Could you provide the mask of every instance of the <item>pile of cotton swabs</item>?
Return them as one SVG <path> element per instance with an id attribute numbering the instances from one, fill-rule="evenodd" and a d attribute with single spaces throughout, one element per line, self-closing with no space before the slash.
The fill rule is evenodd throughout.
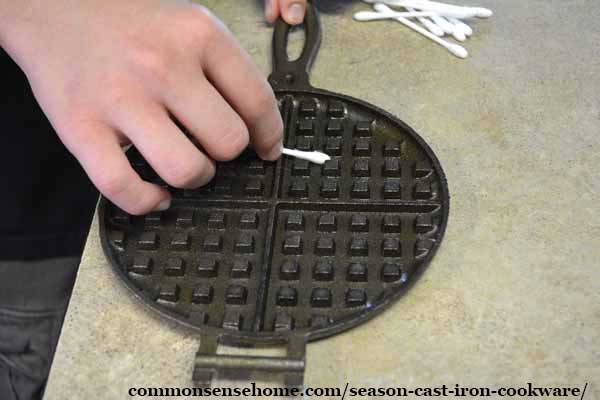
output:
<path id="1" fill-rule="evenodd" d="M 393 19 L 425 36 L 445 48 L 460 59 L 468 57 L 468 51 L 462 46 L 441 38 L 446 35 L 451 35 L 457 40 L 462 42 L 473 33 L 472 28 L 461 20 L 472 18 L 488 18 L 493 14 L 491 10 L 479 7 L 464 7 L 426 0 L 362 0 L 367 3 L 373 4 L 374 11 L 362 11 L 355 14 L 354 19 L 358 21 L 368 21 Z M 418 22 L 411 21 L 414 17 Z"/>

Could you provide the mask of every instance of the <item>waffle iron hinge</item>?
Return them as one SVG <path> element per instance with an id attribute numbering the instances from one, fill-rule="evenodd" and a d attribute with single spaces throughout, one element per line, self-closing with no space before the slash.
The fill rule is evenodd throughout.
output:
<path id="1" fill-rule="evenodd" d="M 210 387 L 212 382 L 215 377 L 238 381 L 242 380 L 271 381 L 275 378 L 282 379 L 284 385 L 291 387 L 302 387 L 304 383 L 305 361 L 307 339 L 305 335 L 291 335 L 287 343 L 287 353 L 285 357 L 265 356 L 233 355 L 229 354 L 223 355 L 216 354 L 220 341 L 220 336 L 212 335 L 202 335 L 200 346 L 195 358 L 193 377 L 194 384 L 199 387 Z"/>

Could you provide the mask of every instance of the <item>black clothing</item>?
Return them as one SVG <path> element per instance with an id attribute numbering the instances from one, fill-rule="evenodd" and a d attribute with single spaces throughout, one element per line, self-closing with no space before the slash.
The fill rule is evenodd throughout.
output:
<path id="1" fill-rule="evenodd" d="M 36 400 L 41 398 L 75 276 L 98 196 L 97 192 L 74 157 L 63 146 L 36 101 L 23 73 L 4 51 L 0 48 L 0 131 L 3 141 L 0 147 L 0 175 L 3 179 L 0 194 L 0 400 Z"/>

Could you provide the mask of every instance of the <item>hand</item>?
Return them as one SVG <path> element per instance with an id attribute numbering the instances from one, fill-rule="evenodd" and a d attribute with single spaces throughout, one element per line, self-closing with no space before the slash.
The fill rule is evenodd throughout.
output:
<path id="1" fill-rule="evenodd" d="M 162 188 L 144 181 L 134 172 L 120 147 L 132 142 L 157 173 L 169 184 L 178 188 L 194 188 L 204 185 L 213 177 L 215 170 L 214 160 L 231 160 L 251 144 L 262 159 L 273 160 L 280 156 L 283 126 L 273 93 L 265 79 L 227 29 L 205 8 L 179 0 L 54 0 L 49 2 L 0 0 L 0 43 L 23 69 L 41 106 L 66 147 L 74 154 L 98 189 L 119 207 L 132 214 L 141 214 L 170 207 L 170 194 Z M 172 117 L 184 125 L 203 149 L 198 149 L 173 122 Z"/>
<path id="2" fill-rule="evenodd" d="M 282 16 L 287 23 L 291 25 L 297 25 L 303 22 L 306 9 L 307 0 L 265 0 L 265 14 L 267 21 L 272 23 L 276 21 L 279 16 Z"/>

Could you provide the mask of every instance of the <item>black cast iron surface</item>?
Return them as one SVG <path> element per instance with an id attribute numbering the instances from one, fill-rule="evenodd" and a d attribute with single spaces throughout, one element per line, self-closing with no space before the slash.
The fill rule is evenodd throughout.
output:
<path id="1" fill-rule="evenodd" d="M 138 297 L 165 316 L 233 344 L 286 342 L 293 333 L 317 339 L 348 329 L 375 315 L 406 291 L 431 260 L 441 242 L 448 216 L 449 196 L 443 171 L 431 149 L 411 128 L 390 114 L 362 101 L 311 87 L 308 80 L 308 72 L 320 43 L 319 21 L 314 10 L 310 8 L 305 22 L 306 36 L 305 47 L 298 61 L 289 61 L 286 52 L 289 27 L 280 21 L 274 35 L 274 69 L 270 81 L 276 93 L 285 125 L 285 146 L 293 148 L 324 151 L 333 158 L 323 166 L 285 157 L 273 163 L 262 161 L 250 150 L 234 161 L 218 165 L 216 178 L 207 186 L 196 190 L 169 189 L 173 195 L 172 207 L 168 211 L 137 217 L 128 215 L 103 198 L 100 208 L 101 236 L 104 249 L 119 275 Z M 165 185 L 133 148 L 127 155 L 142 178 Z"/>

